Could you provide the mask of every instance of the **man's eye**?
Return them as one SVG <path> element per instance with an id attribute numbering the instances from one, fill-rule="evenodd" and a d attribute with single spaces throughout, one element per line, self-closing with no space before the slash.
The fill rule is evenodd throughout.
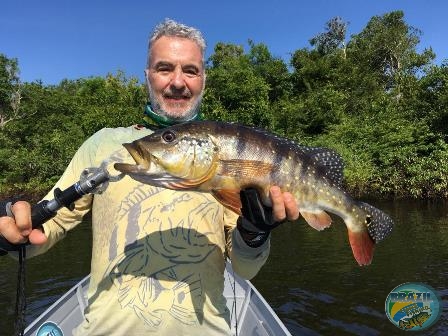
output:
<path id="1" fill-rule="evenodd" d="M 168 68 L 164 67 L 162 68 L 158 68 L 157 71 L 160 72 L 166 73 L 172 71 Z"/>
<path id="2" fill-rule="evenodd" d="M 199 75 L 199 71 L 197 69 L 191 68 L 185 68 L 187 69 L 183 69 L 184 74 L 190 77 L 194 77 Z"/>

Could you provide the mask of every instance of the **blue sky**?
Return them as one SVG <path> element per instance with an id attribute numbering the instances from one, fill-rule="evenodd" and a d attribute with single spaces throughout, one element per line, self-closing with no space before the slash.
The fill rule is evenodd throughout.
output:
<path id="1" fill-rule="evenodd" d="M 365 26 L 371 17 L 399 9 L 404 11 L 406 23 L 423 31 L 419 51 L 431 46 L 437 55 L 436 64 L 448 58 L 448 50 L 446 41 L 448 1 L 418 0 L 314 0 L 310 1 L 288 0 L 264 1 L 260 0 L 194 1 L 172 1 L 129 0 L 125 1 L 101 0 L 56 0 L 23 1 L 19 0 L 2 0 L 0 8 L 0 52 L 11 58 L 18 58 L 21 81 L 28 82 L 41 79 L 44 84 L 58 84 L 63 78 L 74 79 L 92 76 L 101 76 L 121 70 L 128 76 L 133 76 L 142 81 L 145 62 L 148 36 L 154 25 L 168 17 L 198 28 L 204 33 L 208 44 L 207 56 L 211 54 L 217 42 L 235 43 L 247 47 L 247 39 L 266 44 L 273 55 L 289 61 L 291 53 L 298 49 L 309 46 L 309 39 L 324 31 L 324 24 L 333 17 L 338 16 L 349 22 L 348 35 L 359 33 Z"/>

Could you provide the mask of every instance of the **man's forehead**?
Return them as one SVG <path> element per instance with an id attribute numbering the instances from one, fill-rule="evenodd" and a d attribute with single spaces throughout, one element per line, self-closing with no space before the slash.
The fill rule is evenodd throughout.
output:
<path id="1" fill-rule="evenodd" d="M 201 47 L 193 40 L 180 37 L 163 36 L 152 43 L 150 51 L 151 63 L 153 64 L 161 61 L 168 62 L 185 62 L 202 63 L 202 59 L 203 57 Z"/>

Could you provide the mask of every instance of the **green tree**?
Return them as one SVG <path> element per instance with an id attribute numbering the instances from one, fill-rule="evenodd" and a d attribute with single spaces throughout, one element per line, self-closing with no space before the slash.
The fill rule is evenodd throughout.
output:
<path id="1" fill-rule="evenodd" d="M 330 147 L 340 153 L 346 163 L 345 174 L 349 191 L 361 195 L 372 195 L 408 197 L 448 197 L 448 68 L 446 62 L 440 66 L 433 64 L 434 55 L 431 49 L 416 52 L 421 32 L 405 23 L 403 11 L 396 11 L 380 16 L 374 16 L 362 31 L 349 39 L 345 36 L 347 24 L 338 17 L 326 22 L 325 31 L 310 40 L 310 48 L 295 50 L 288 63 L 272 55 L 267 45 L 250 41 L 247 53 L 241 45 L 218 43 L 207 63 L 207 83 L 202 109 L 206 118 L 237 122 L 266 128 L 306 145 Z M 102 77 L 93 77 L 62 81 L 59 85 L 45 85 L 40 82 L 20 83 L 18 61 L 2 55 L 0 59 L 0 112 L 5 122 L 0 130 L 0 193 L 13 189 L 28 192 L 46 192 L 59 177 L 75 151 L 86 138 L 103 127 L 127 126 L 139 122 L 146 99 L 144 85 L 120 72 Z"/>
<path id="2" fill-rule="evenodd" d="M 420 70 L 422 66 L 434 59 L 434 53 L 430 50 L 425 50 L 420 54 L 415 50 L 420 41 L 421 31 L 407 24 L 404 19 L 404 13 L 401 11 L 394 11 L 381 16 L 374 16 L 368 23 L 365 29 L 360 33 L 353 36 L 347 48 L 348 52 L 353 64 L 358 64 L 358 68 L 376 74 L 379 82 L 385 90 L 390 90 L 398 86 L 400 77 L 406 75 L 414 75 Z"/>
<path id="3" fill-rule="evenodd" d="M 21 91 L 21 85 L 19 75 L 19 71 L 18 62 L 16 58 L 8 59 L 4 54 L 0 54 L 0 129 L 2 129 L 11 121 L 20 119 L 24 116 L 21 112 L 21 100 L 22 96 Z"/>
<path id="4" fill-rule="evenodd" d="M 419 81 L 419 93 L 416 97 L 414 104 L 416 111 L 420 118 L 423 116 L 427 119 L 433 131 L 441 134 L 445 141 L 448 141 L 448 63 L 444 63 L 440 66 L 434 65 L 430 67 L 423 77 Z"/>
<path id="5" fill-rule="evenodd" d="M 291 88 L 290 73 L 287 64 L 280 58 L 273 56 L 266 45 L 262 43 L 256 44 L 251 40 L 248 41 L 250 49 L 247 55 L 251 64 L 252 65 L 257 76 L 261 77 L 269 87 L 269 100 L 271 104 L 291 94 Z"/>
<path id="6" fill-rule="evenodd" d="M 269 86 L 265 81 L 256 71 L 247 56 L 245 55 L 242 47 L 230 44 L 218 43 L 215 48 L 215 52 L 209 59 L 207 70 L 207 88 L 206 95 L 203 106 L 203 111 L 207 117 L 220 120 L 238 121 L 242 123 L 267 127 L 271 124 L 269 114 Z M 219 114 L 215 112 L 219 110 Z"/>
<path id="7" fill-rule="evenodd" d="M 80 80 L 75 97 L 78 107 L 79 114 L 76 116 L 85 134 L 90 135 L 104 127 L 117 127 L 135 124 L 142 120 L 143 109 L 147 98 L 145 91 L 144 86 L 140 84 L 136 78 L 127 78 L 123 72 L 119 71 L 116 75 L 108 74 L 105 78 L 99 77 L 88 78 Z"/>
<path id="8" fill-rule="evenodd" d="M 309 41 L 312 46 L 316 48 L 317 51 L 323 55 L 329 54 L 341 49 L 344 59 L 346 55 L 346 45 L 345 41 L 348 24 L 349 23 L 344 21 L 341 17 L 334 17 L 326 23 L 325 28 L 325 32 L 319 34 L 314 37 Z"/>
<path id="9" fill-rule="evenodd" d="M 92 78 L 76 80 L 63 80 L 59 85 L 45 86 L 38 82 L 23 84 L 22 110 L 34 113 L 22 119 L 13 121 L 0 134 L 1 155 L 0 160 L 0 178 L 3 183 L 0 190 L 4 191 L 6 187 L 36 191 L 46 191 L 56 182 L 71 159 L 76 150 L 86 138 L 103 127 L 112 127 L 132 125 L 140 121 L 146 96 L 144 87 L 133 78 L 127 79 L 122 72 L 115 76 L 109 75 L 105 78 Z"/>

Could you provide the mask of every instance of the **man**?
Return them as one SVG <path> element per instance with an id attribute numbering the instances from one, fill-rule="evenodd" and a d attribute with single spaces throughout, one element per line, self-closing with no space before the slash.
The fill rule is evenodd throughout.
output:
<path id="1" fill-rule="evenodd" d="M 87 212 L 92 211 L 93 245 L 88 303 L 84 321 L 73 333 L 77 335 L 222 335 L 230 334 L 229 315 L 223 295 L 223 274 L 227 257 L 231 258 L 234 271 L 246 278 L 252 278 L 266 261 L 269 253 L 269 224 L 273 227 L 285 219 L 294 220 L 300 215 L 294 198 L 276 187 L 271 188 L 272 213 L 266 222 L 263 208 L 250 209 L 254 197 L 243 194 L 247 204 L 243 212 L 249 214 L 252 220 L 240 218 L 222 206 L 210 195 L 205 193 L 176 191 L 149 186 L 125 177 L 118 182 L 111 183 L 103 193 L 84 197 L 75 203 L 75 210 L 61 209 L 55 217 L 43 225 L 46 243 L 29 246 L 27 256 L 41 254 L 64 237 L 67 232 L 81 222 Z M 114 162 L 134 162 L 121 144 L 152 134 L 152 127 L 164 126 L 197 118 L 205 83 L 204 55 L 205 43 L 200 32 L 195 29 L 169 20 L 156 27 L 149 44 L 147 67 L 145 71 L 150 100 L 146 108 L 146 127 L 140 126 L 101 130 L 88 139 L 79 149 L 55 187 L 65 189 L 76 181 L 85 167 L 97 167 L 104 162 L 108 163 L 108 169 L 112 174 Z M 20 228 L 16 231 L 15 241 L 21 241 L 30 227 Z M 261 230 L 256 223 L 259 219 L 265 222 Z"/>

